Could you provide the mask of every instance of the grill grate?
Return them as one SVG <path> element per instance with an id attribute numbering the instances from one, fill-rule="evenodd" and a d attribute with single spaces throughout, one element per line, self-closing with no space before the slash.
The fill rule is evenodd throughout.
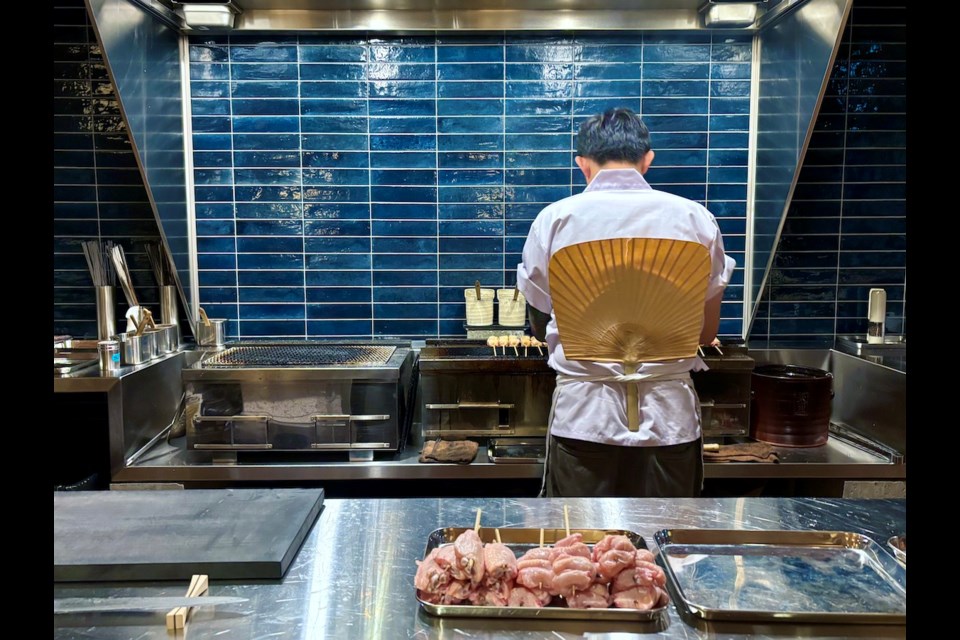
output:
<path id="1" fill-rule="evenodd" d="M 232 347 L 205 360 L 203 364 L 203 368 L 276 367 L 295 367 L 333 365 L 384 365 L 395 352 L 396 346 L 348 345 L 242 345 Z"/>

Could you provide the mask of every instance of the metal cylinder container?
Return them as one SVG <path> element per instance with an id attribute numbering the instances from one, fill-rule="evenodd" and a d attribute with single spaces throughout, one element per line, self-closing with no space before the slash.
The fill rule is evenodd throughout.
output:
<path id="1" fill-rule="evenodd" d="M 155 357 L 157 353 L 156 332 L 145 332 L 139 336 L 132 332 L 127 332 L 116 335 L 116 339 L 120 342 L 121 363 L 125 365 L 135 365 L 142 364 L 151 360 Z"/>
<path id="2" fill-rule="evenodd" d="M 103 341 L 110 340 L 116 331 L 116 324 L 114 294 L 114 287 L 110 286 L 96 286 L 96 304 L 97 322 L 98 340 Z"/>
<path id="3" fill-rule="evenodd" d="M 98 342 L 98 346 L 99 362 L 101 371 L 115 371 L 119 369 L 121 360 L 120 351 L 120 343 L 116 340 L 103 340 Z"/>
<path id="4" fill-rule="evenodd" d="M 201 346 L 224 346 L 226 339 L 226 335 L 227 319 L 209 319 L 209 325 L 202 321 L 198 321 L 196 326 L 197 334 L 197 343 Z"/>
<path id="5" fill-rule="evenodd" d="M 155 329 L 157 344 L 157 351 L 158 355 L 176 352 L 179 347 L 179 333 L 177 325 L 169 324 L 158 324 Z"/>
<path id="6" fill-rule="evenodd" d="M 160 300 L 161 322 L 165 325 L 179 325 L 177 300 L 178 294 L 177 289 L 175 285 L 167 285 L 160 287 Z"/>

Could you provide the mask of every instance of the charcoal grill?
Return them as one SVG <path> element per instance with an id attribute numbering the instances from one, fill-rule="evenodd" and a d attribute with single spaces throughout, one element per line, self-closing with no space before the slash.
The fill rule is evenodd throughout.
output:
<path id="1" fill-rule="evenodd" d="M 206 353 L 199 361 L 182 371 L 191 410 L 187 423 L 187 444 L 190 449 L 201 451 L 231 452 L 258 453 L 284 451 L 350 451 L 352 459 L 369 459 L 374 450 L 398 451 L 413 419 L 412 391 L 415 387 L 415 356 L 407 341 L 307 341 L 240 343 L 218 351 Z"/>
<path id="2" fill-rule="evenodd" d="M 324 365 L 341 365 L 372 366 L 385 365 L 396 350 L 396 346 L 350 345 L 282 344 L 235 346 L 213 355 L 201 363 L 204 368 L 272 367 L 308 367 Z"/>
<path id="3" fill-rule="evenodd" d="M 555 385 L 555 372 L 548 367 L 546 347 L 526 349 L 518 346 L 516 352 L 510 347 L 497 349 L 497 356 L 483 340 L 427 340 L 420 353 L 422 435 L 426 439 L 439 437 L 456 438 L 466 437 L 503 436 L 545 438 L 552 395 Z"/>

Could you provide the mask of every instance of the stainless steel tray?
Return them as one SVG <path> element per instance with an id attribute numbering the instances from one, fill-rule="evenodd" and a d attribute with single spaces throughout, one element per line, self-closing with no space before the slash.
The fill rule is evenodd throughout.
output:
<path id="1" fill-rule="evenodd" d="M 657 559 L 666 572 L 670 591 L 677 604 L 693 616 L 711 620 L 819 622 L 828 623 L 906 624 L 906 571 L 883 546 L 860 534 L 834 531 L 761 531 L 701 529 L 659 531 L 654 537 L 660 549 Z"/>
<path id="2" fill-rule="evenodd" d="M 573 609 L 562 606 L 532 607 L 506 607 L 467 605 L 444 605 L 428 603 L 420 599 L 418 593 L 417 600 L 426 613 L 441 617 L 503 618 L 525 618 L 571 620 L 622 621 L 639 622 L 653 620 L 663 613 L 670 602 L 658 602 L 659 606 L 649 610 L 615 608 L 601 609 Z M 530 549 L 539 546 L 540 528 L 500 528 L 501 541 L 515 552 L 518 557 Z M 582 533 L 584 543 L 593 545 L 608 534 L 627 536 L 637 548 L 648 549 L 645 541 L 638 533 L 616 529 L 570 529 L 570 533 Z M 435 548 L 452 543 L 466 528 L 448 528 L 434 530 L 429 536 L 424 554 L 424 558 Z M 564 529 L 544 529 L 544 545 L 550 545 L 568 535 Z M 495 542 L 495 529 L 482 527 L 477 532 L 483 542 Z"/>
<path id="3" fill-rule="evenodd" d="M 498 464 L 544 464 L 546 446 L 544 438 L 527 440 L 521 439 L 490 439 L 488 443 L 488 459 L 492 462 Z"/>
<path id="4" fill-rule="evenodd" d="M 74 357 L 54 357 L 54 374 L 66 374 L 71 373 L 97 365 L 99 361 L 97 357 L 90 359 L 89 354 L 84 354 L 81 359 Z"/>

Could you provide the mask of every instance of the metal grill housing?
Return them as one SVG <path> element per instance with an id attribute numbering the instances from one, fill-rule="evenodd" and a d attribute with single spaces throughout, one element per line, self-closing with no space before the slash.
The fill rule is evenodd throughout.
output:
<path id="1" fill-rule="evenodd" d="M 285 367 L 307 367 L 332 365 L 381 366 L 387 363 L 396 350 L 396 346 L 372 345 L 301 345 L 242 345 L 229 348 L 210 357 L 203 362 L 202 367 L 220 369 L 228 368 Z"/>

